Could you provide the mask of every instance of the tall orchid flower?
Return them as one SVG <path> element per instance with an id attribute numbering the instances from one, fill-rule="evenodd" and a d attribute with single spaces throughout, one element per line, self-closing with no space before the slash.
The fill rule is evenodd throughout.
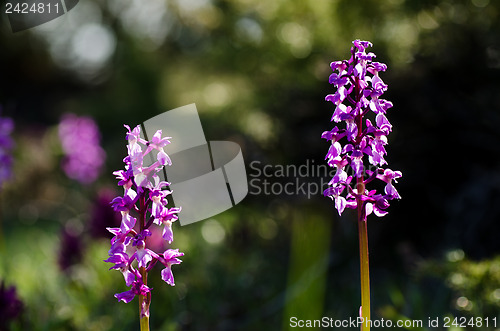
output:
<path id="1" fill-rule="evenodd" d="M 367 216 L 373 213 L 379 217 L 386 215 L 390 200 L 401 198 L 393 183 L 402 176 L 401 172 L 387 168 L 386 154 L 387 138 L 393 127 L 386 117 L 387 111 L 393 106 L 391 102 L 380 98 L 388 87 L 378 75 L 388 69 L 385 64 L 373 61 L 375 54 L 365 50 L 373 44 L 368 41 L 355 40 L 351 49 L 351 56 L 349 60 L 331 62 L 332 73 L 328 82 L 336 87 L 336 92 L 326 96 L 325 100 L 333 103 L 334 111 L 331 120 L 336 123 L 346 123 L 342 126 L 338 125 L 331 130 L 323 132 L 322 137 L 331 143 L 325 158 L 329 166 L 335 168 L 336 172 L 323 194 L 333 200 L 340 216 L 346 208 L 357 209 L 358 219 L 360 250 L 361 285 L 362 296 L 361 315 L 363 319 L 363 330 L 369 330 L 370 310 L 369 267 L 367 225 Z M 384 188 L 383 193 L 367 187 L 377 180 L 382 181 Z"/>
<path id="2" fill-rule="evenodd" d="M 166 197 L 172 192 L 165 189 L 170 184 L 160 180 L 158 173 L 162 171 L 165 165 L 171 165 L 170 159 L 163 149 L 170 143 L 169 137 L 162 138 L 162 131 L 158 130 L 149 142 L 141 137 L 139 125 L 132 130 L 126 125 L 128 131 L 126 135 L 128 142 L 128 156 L 124 158 L 125 169 L 113 172 L 119 180 L 118 184 L 124 188 L 124 194 L 113 199 L 111 203 L 114 210 L 121 213 L 121 223 L 119 228 L 107 228 L 114 236 L 111 240 L 111 247 L 109 251 L 109 258 L 104 261 L 115 264 L 110 268 L 120 271 L 123 275 L 126 286 L 131 288 L 127 291 L 115 294 L 117 300 L 129 303 L 137 295 L 139 299 L 141 331 L 149 330 L 149 308 L 151 301 L 151 288 L 147 286 L 148 273 L 159 261 L 164 267 L 161 272 L 161 277 L 168 285 L 175 286 L 174 279 L 171 266 L 183 262 L 178 258 L 184 255 L 177 249 L 168 249 L 161 253 L 156 252 L 147 245 L 147 238 L 152 235 L 151 226 L 163 226 L 163 239 L 170 245 L 173 240 L 172 223 L 176 221 L 181 208 L 168 208 Z M 156 153 L 156 161 L 147 167 L 144 158 L 151 153 Z"/>

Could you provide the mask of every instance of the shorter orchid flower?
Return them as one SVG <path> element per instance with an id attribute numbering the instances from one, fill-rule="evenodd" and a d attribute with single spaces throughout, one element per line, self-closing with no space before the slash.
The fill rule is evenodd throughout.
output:
<path id="1" fill-rule="evenodd" d="M 171 184 L 160 180 L 158 174 L 165 165 L 171 165 L 171 161 L 164 149 L 170 142 L 168 137 L 161 138 L 162 132 L 158 129 L 150 142 L 142 138 L 139 125 L 132 130 L 126 125 L 128 131 L 126 134 L 128 155 L 124 159 L 126 169 L 113 172 L 123 189 L 124 194 L 113 199 L 110 203 L 115 212 L 120 212 L 123 217 L 119 228 L 107 228 L 114 236 L 111 240 L 111 247 L 109 251 L 109 258 L 104 261 L 115 264 L 109 269 L 119 270 L 122 274 L 130 290 L 114 295 L 118 300 L 127 303 L 133 300 L 135 296 L 139 297 L 140 306 L 141 330 L 149 330 L 149 308 L 151 300 L 151 288 L 147 286 L 147 275 L 158 261 L 166 267 L 161 272 L 161 277 L 168 285 L 175 286 L 171 266 L 182 262 L 178 257 L 185 255 L 176 249 L 168 249 L 161 254 L 156 253 L 148 244 L 148 238 L 152 236 L 152 231 L 153 224 L 163 227 L 162 238 L 170 245 L 173 241 L 172 223 L 178 219 L 177 214 L 181 211 L 181 207 L 167 208 L 167 196 L 172 193 L 167 188 Z M 145 161 L 144 157 L 153 151 L 157 152 L 156 161 L 149 165 Z"/>

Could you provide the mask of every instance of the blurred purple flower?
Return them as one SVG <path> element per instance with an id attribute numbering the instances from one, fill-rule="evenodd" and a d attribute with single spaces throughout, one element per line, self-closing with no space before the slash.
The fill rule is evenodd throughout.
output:
<path id="1" fill-rule="evenodd" d="M 99 175 L 104 163 L 106 155 L 104 151 L 100 146 L 100 135 L 98 127 L 93 119 L 85 116 L 79 117 L 74 114 L 65 114 L 59 125 L 59 136 L 65 156 L 62 162 L 62 167 L 67 176 L 72 179 L 76 180 L 83 184 L 89 184 L 95 181 Z"/>
<path id="2" fill-rule="evenodd" d="M 7 288 L 3 280 L 0 285 L 0 330 L 9 330 L 9 324 L 14 320 L 19 317 L 23 310 L 23 304 L 17 296 L 16 290 L 15 286 L 11 286 Z"/>
<path id="3" fill-rule="evenodd" d="M 58 260 L 58 264 L 62 271 L 68 271 L 70 267 L 81 262 L 83 255 L 83 244 L 78 230 L 73 228 L 69 223 L 61 230 L 60 241 L 60 248 Z"/>
<path id="4" fill-rule="evenodd" d="M 1 190 L 3 183 L 7 180 L 11 178 L 12 172 L 11 173 L 13 159 L 11 153 L 14 144 L 12 139 L 10 135 L 12 132 L 14 127 L 14 123 L 12 119 L 4 117 L 0 117 L 0 190 Z"/>
<path id="5" fill-rule="evenodd" d="M 99 191 L 97 196 L 93 204 L 89 226 L 89 231 L 92 238 L 111 238 L 111 234 L 105 229 L 108 227 L 119 227 L 121 220 L 120 213 L 115 213 L 112 207 L 109 203 L 113 199 L 115 195 L 113 190 L 107 189 L 103 189 Z"/>
<path id="6" fill-rule="evenodd" d="M 349 60 L 332 62 L 331 67 L 334 72 L 330 75 L 329 82 L 336 87 L 336 92 L 326 96 L 325 100 L 332 102 L 335 108 L 331 121 L 338 123 L 344 121 L 345 128 L 335 126 L 332 130 L 323 132 L 322 137 L 332 143 L 325 158 L 331 167 L 336 167 L 337 171 L 323 194 L 335 201 L 335 206 L 341 216 L 345 208 L 355 209 L 362 203 L 362 209 L 365 217 L 372 212 L 379 217 L 387 215 L 388 200 L 401 198 L 393 184 L 397 178 L 402 176 L 401 172 L 382 168 L 387 162 L 384 158 L 386 151 L 385 147 L 388 143 L 387 137 L 392 130 L 392 126 L 385 114 L 393 103 L 380 98 L 388 87 L 379 76 L 379 72 L 387 70 L 387 66 L 382 63 L 371 61 L 376 57 L 374 53 L 366 53 L 366 48 L 371 47 L 372 43 L 368 41 L 355 40 L 351 49 L 351 56 Z M 368 191 L 365 186 L 375 179 L 386 183 L 383 193 L 375 194 L 376 190 Z M 369 118 L 370 111 L 374 114 L 375 126 Z M 345 169 L 349 165 L 352 171 L 349 177 Z M 343 147 L 339 141 L 345 137 L 347 142 Z M 364 163 L 367 157 L 369 165 Z M 367 170 L 368 166 L 376 170 Z M 346 195 L 342 196 L 345 191 Z"/>

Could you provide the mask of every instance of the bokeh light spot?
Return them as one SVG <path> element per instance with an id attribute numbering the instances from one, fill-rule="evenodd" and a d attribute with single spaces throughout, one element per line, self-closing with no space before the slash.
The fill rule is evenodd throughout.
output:
<path id="1" fill-rule="evenodd" d="M 202 230 L 201 228 L 202 235 L 206 242 L 210 243 L 211 244 L 218 244 L 222 242 L 224 240 L 225 236 L 225 231 L 224 229 L 217 220 L 213 219 L 209 219 L 203 223 Z"/>
<path id="2" fill-rule="evenodd" d="M 113 34 L 109 30 L 109 29 L 99 24 L 93 23 L 89 23 L 78 29 L 72 40 L 72 52 L 75 57 L 75 60 L 82 65 L 89 66 L 100 66 L 110 58 L 114 51 L 116 42 Z"/>

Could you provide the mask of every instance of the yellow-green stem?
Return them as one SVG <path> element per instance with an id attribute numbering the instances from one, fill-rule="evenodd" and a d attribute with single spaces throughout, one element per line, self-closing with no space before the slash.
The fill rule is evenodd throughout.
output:
<path id="1" fill-rule="evenodd" d="M 140 319 L 140 330 L 143 331 L 149 331 L 149 318 L 150 317 L 146 316 Z"/>
<path id="2" fill-rule="evenodd" d="M 139 295 L 139 304 L 140 326 L 140 331 L 149 331 L 149 314 L 143 314 L 143 311 L 148 312 L 149 312 L 149 307 L 145 307 L 145 306 L 149 306 L 148 298 L 147 296 Z M 139 270 L 142 276 L 144 284 L 145 285 L 147 286 L 147 273 L 144 267 L 141 267 Z"/>
<path id="3" fill-rule="evenodd" d="M 4 237 L 2 227 L 2 222 L 3 218 L 2 211 L 3 213 L 2 206 L 2 197 L 0 194 L 0 252 L 2 252 L 4 248 Z"/>
<path id="4" fill-rule="evenodd" d="M 145 295 L 147 296 L 139 295 L 139 305 L 140 327 L 140 331 L 149 331 L 149 313 L 150 295 L 149 293 Z M 139 226 L 141 233 L 144 229 L 145 225 L 145 220 L 146 206 L 144 197 L 141 197 L 140 202 L 140 211 L 141 209 L 139 220 Z M 144 285 L 147 286 L 147 272 L 145 267 L 140 267 L 139 269 L 142 279 Z"/>
<path id="5" fill-rule="evenodd" d="M 370 320 L 370 292 L 369 269 L 369 260 L 368 243 L 367 224 L 366 217 L 363 218 L 362 207 L 358 204 L 358 226 L 359 236 L 360 258 L 361 291 L 361 301 L 362 310 L 361 315 L 363 319 L 362 331 L 370 331 L 370 325 L 366 323 Z M 359 200 L 358 203 L 361 203 Z"/>

